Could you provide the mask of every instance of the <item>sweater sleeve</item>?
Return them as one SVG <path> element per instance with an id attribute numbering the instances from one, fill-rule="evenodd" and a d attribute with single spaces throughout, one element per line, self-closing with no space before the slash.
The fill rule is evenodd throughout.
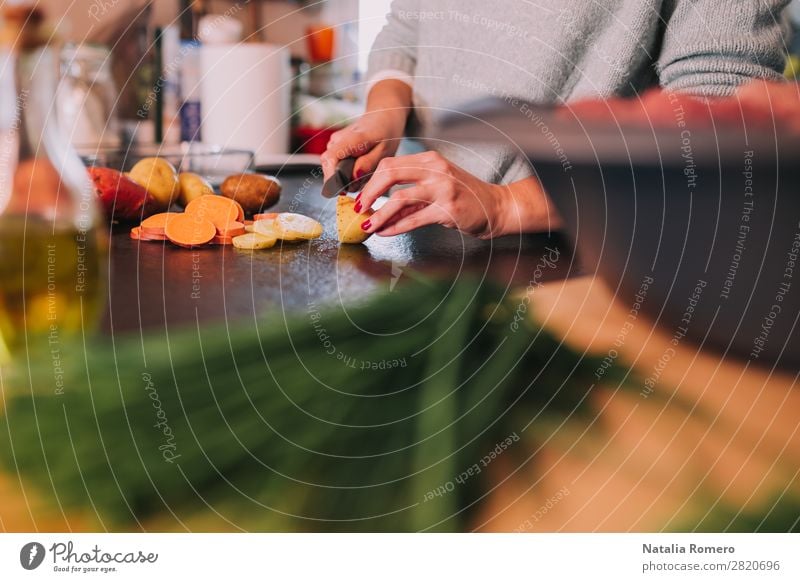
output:
<path id="1" fill-rule="evenodd" d="M 421 18 L 419 0 L 393 0 L 387 19 L 387 23 L 378 35 L 374 43 L 369 56 L 367 76 L 367 81 L 387 72 L 397 73 L 400 78 L 404 74 L 401 80 L 408 82 L 414 75 L 417 59 L 418 26 Z"/>
<path id="2" fill-rule="evenodd" d="M 734 93 L 737 87 L 754 79 L 779 80 L 785 64 L 785 30 L 782 12 L 790 0 L 666 0 L 664 10 L 665 28 L 662 47 L 656 66 L 661 86 L 667 89 L 709 96 L 728 96 Z"/>

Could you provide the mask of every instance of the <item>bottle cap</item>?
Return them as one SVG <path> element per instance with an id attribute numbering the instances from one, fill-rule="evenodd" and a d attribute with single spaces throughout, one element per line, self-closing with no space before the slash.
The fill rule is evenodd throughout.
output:
<path id="1" fill-rule="evenodd" d="M 3 22 L 0 31 L 0 44 L 24 50 L 38 47 L 48 43 L 50 35 L 44 24 L 44 14 L 41 8 L 32 4 L 28 1 L 9 1 L 3 6 L 2 13 Z"/>

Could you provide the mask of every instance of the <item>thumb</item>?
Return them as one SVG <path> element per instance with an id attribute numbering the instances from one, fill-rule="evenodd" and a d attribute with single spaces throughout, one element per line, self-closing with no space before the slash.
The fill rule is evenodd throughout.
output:
<path id="1" fill-rule="evenodd" d="M 334 173 L 337 161 L 331 156 L 325 153 L 321 156 L 320 160 L 323 173 L 323 179 L 328 180 Z"/>
<path id="2" fill-rule="evenodd" d="M 386 147 L 382 144 L 378 144 L 366 154 L 358 158 L 355 163 L 353 179 L 356 180 L 366 174 L 374 172 L 380 160 L 386 157 Z"/>

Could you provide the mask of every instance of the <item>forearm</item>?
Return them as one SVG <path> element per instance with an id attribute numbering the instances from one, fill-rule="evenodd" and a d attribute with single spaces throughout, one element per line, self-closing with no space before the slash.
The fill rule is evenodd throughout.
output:
<path id="1" fill-rule="evenodd" d="M 406 123 L 412 104 L 412 89 L 407 83 L 394 79 L 387 79 L 378 82 L 370 89 L 367 99 L 365 115 L 376 113 L 387 114 L 387 118 L 393 125 L 391 133 L 401 134 Z"/>
<path id="2" fill-rule="evenodd" d="M 562 226 L 562 221 L 555 208 L 538 180 L 534 176 L 513 183 L 496 185 L 498 206 L 495 212 L 498 218 L 496 227 L 492 228 L 494 236 L 499 236 L 523 233 L 558 231 Z"/>
<path id="3" fill-rule="evenodd" d="M 737 87 L 755 79 L 779 80 L 785 64 L 784 31 L 781 12 L 790 0 L 760 0 L 756 2 L 738 2 L 714 0 L 672 0 L 667 3 L 669 9 L 664 15 L 666 24 L 661 51 L 656 64 L 661 86 L 670 90 L 717 97 L 733 95 Z"/>

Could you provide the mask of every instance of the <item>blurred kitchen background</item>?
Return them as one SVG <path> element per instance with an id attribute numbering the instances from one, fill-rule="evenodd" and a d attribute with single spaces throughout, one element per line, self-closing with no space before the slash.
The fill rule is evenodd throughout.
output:
<path id="1" fill-rule="evenodd" d="M 85 159 L 136 148 L 160 150 L 197 148 L 253 152 L 253 167 L 282 168 L 293 165 L 313 165 L 331 133 L 357 116 L 362 108 L 364 78 L 368 52 L 385 19 L 391 0 L 270 1 L 266 0 L 75 0 L 68 5 L 61 0 L 40 0 L 64 43 L 61 60 L 62 82 L 58 101 L 60 120 Z M 795 0 L 790 9 L 793 30 L 790 45 L 793 56 L 787 69 L 787 77 L 800 77 L 800 0 Z"/>

